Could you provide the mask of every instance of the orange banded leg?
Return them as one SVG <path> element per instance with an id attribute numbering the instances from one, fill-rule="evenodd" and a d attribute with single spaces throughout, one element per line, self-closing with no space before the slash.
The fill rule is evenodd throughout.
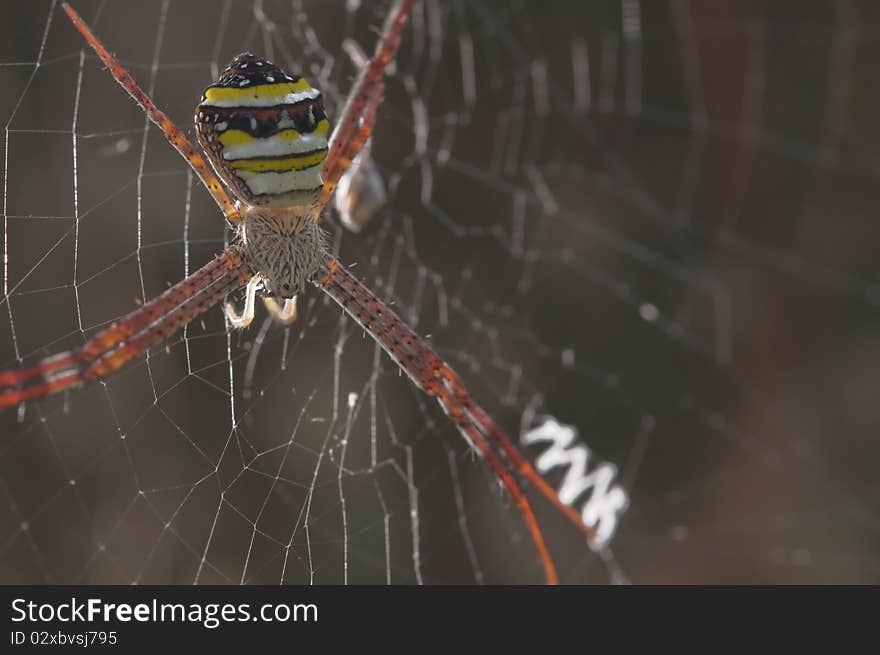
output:
<path id="1" fill-rule="evenodd" d="M 493 441 L 506 442 L 510 450 L 517 450 L 512 442 L 490 421 L 486 425 L 476 419 L 475 405 L 462 387 L 450 389 L 446 378 L 438 375 L 438 361 L 444 369 L 451 371 L 419 336 L 410 330 L 392 311 L 346 270 L 338 260 L 328 256 L 315 282 L 370 334 L 418 387 L 430 396 L 435 397 L 467 441 L 485 460 L 518 507 L 523 516 L 542 561 L 547 582 L 553 584 L 558 582 L 556 569 L 530 504 L 517 481 L 483 435 L 488 426 L 494 430 Z M 538 489 L 545 494 L 548 490 L 554 503 L 559 503 L 557 496 L 532 468 L 532 472 L 544 485 Z M 506 456 L 509 449 L 503 448 Z"/>
<path id="2" fill-rule="evenodd" d="M 501 429 L 471 397 L 455 371 L 448 365 L 423 341 L 419 340 L 417 347 L 419 358 L 426 362 L 426 367 L 434 377 L 454 399 L 455 404 L 463 408 L 468 414 L 472 422 L 480 428 L 481 433 L 487 435 L 490 440 L 497 444 L 506 457 L 515 467 L 519 474 L 530 481 L 540 493 L 564 515 L 591 541 L 595 539 L 595 529 L 584 524 L 582 519 L 575 508 L 562 502 L 556 492 L 536 470 Z"/>
<path id="3" fill-rule="evenodd" d="M 235 205 L 229 197 L 221 183 L 198 151 L 187 138 L 183 132 L 155 105 L 127 71 L 104 46 L 72 7 L 64 2 L 63 8 L 74 25 L 108 68 L 114 78 L 135 100 L 154 124 L 160 128 L 169 142 L 191 166 L 222 210 L 226 219 L 233 224 L 241 222 L 241 216 Z"/>
<path id="4" fill-rule="evenodd" d="M 547 583 L 553 585 L 558 584 L 558 575 L 541 530 L 532 508 L 521 487 L 499 457 L 479 431 L 477 425 L 469 418 L 461 405 L 444 390 L 436 393 L 430 387 L 422 389 L 431 396 L 436 397 L 447 415 L 452 419 L 456 426 L 470 444 L 486 461 L 516 505 L 523 516 L 543 564 Z"/>
<path id="5" fill-rule="evenodd" d="M 433 369 L 437 378 L 444 381 L 445 385 L 454 395 L 458 404 L 466 408 L 472 419 L 490 439 L 498 445 L 520 474 L 531 482 L 545 498 L 549 500 L 556 508 L 581 530 L 590 542 L 596 538 L 595 529 L 585 525 L 575 508 L 562 502 L 556 492 L 544 479 L 494 421 L 486 413 L 480 406 L 474 403 L 455 372 L 435 354 L 436 359 Z"/>
<path id="6" fill-rule="evenodd" d="M 328 270 L 333 268 L 332 277 L 339 278 L 348 303 L 353 303 L 350 296 L 363 296 L 361 313 L 368 316 L 372 325 L 378 324 L 389 333 L 386 351 L 391 347 L 400 352 L 399 358 L 394 358 L 422 390 L 426 384 L 442 386 L 447 395 L 451 394 L 454 403 L 466 410 L 472 422 L 481 428 L 480 432 L 497 444 L 523 477 L 527 478 L 539 492 L 573 523 L 591 540 L 595 538 L 595 530 L 585 525 L 577 511 L 572 507 L 563 503 L 553 489 L 535 469 L 503 431 L 470 396 L 457 374 L 417 335 L 410 330 L 402 320 L 375 297 L 336 260 L 336 269 L 329 263 L 325 265 Z M 411 374 L 416 362 L 419 366 L 418 377 Z M 394 333 L 405 335 L 403 339 L 397 338 Z M 434 391 L 429 395 L 439 395 L 439 391 Z M 424 384 L 421 380 L 430 380 Z"/>
<path id="7" fill-rule="evenodd" d="M 350 167 L 355 158 L 360 154 L 372 134 L 375 123 L 377 109 L 381 101 L 385 85 L 380 82 L 371 92 L 360 125 L 345 147 L 340 149 L 336 158 L 324 167 L 323 178 L 323 184 L 317 202 L 317 207 L 322 208 L 328 201 L 337 188 L 340 180 L 343 175 Z M 313 217 L 317 219 L 317 215 Z"/>
<path id="8" fill-rule="evenodd" d="M 407 372 L 414 383 L 430 395 L 435 396 L 446 406 L 447 402 L 463 409 L 468 414 L 470 422 L 479 427 L 481 432 L 497 445 L 520 474 L 534 485 L 536 489 L 564 515 L 591 541 L 595 539 L 595 529 L 584 524 L 582 518 L 575 508 L 562 502 L 556 492 L 534 468 L 505 433 L 471 397 L 456 372 L 436 354 L 427 343 L 415 334 L 392 312 L 342 267 L 339 277 L 343 271 L 351 280 L 346 282 L 349 287 L 356 285 L 362 288 L 357 293 L 369 295 L 363 313 L 373 314 L 372 323 L 381 323 L 390 334 L 387 338 L 392 341 L 389 345 L 401 351 L 401 360 L 395 359 Z M 419 375 L 413 375 L 410 369 L 402 362 L 409 362 L 411 367 L 417 362 L 420 367 Z M 402 341 L 394 334 L 406 335 Z M 444 389 L 442 393 L 435 388 L 439 385 Z M 380 316 L 388 316 L 383 321 Z"/>
<path id="9" fill-rule="evenodd" d="M 118 369 L 153 345 L 166 339 L 178 329 L 221 301 L 227 294 L 244 285 L 251 274 L 244 265 L 240 251 L 234 246 L 181 282 L 171 287 L 159 296 L 97 334 L 80 348 L 44 359 L 36 365 L 15 370 L 0 372 L 0 407 L 9 406 L 48 395 L 87 381 L 101 379 Z"/>
<path id="10" fill-rule="evenodd" d="M 401 41 L 402 33 L 415 0 L 400 0 L 390 12 L 372 58 L 361 70 L 353 85 L 337 126 L 334 131 L 323 173 L 323 188 L 313 208 L 312 217 L 316 220 L 335 189 L 340 178 L 356 156 L 372 132 L 375 113 L 382 96 L 385 69 L 395 56 Z"/>

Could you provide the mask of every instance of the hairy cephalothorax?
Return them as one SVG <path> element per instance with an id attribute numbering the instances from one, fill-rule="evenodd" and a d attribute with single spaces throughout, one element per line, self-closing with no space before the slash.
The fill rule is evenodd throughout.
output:
<path id="1" fill-rule="evenodd" d="M 277 296 L 284 299 L 291 299 L 303 290 L 305 285 L 319 268 L 325 248 L 325 239 L 323 231 L 309 216 L 291 216 L 290 212 L 274 211 L 268 208 L 253 208 L 245 214 L 240 229 L 242 243 L 245 247 L 247 261 L 255 276 L 261 277 L 264 293 L 269 296 Z"/>

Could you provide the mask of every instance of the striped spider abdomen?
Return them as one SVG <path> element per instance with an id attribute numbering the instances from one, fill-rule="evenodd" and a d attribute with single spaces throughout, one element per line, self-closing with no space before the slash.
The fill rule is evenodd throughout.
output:
<path id="1" fill-rule="evenodd" d="M 195 112 L 195 121 L 198 139 L 215 170 L 240 201 L 247 206 L 304 207 L 313 203 L 322 185 L 322 172 L 328 149 L 329 122 L 325 114 L 320 91 L 312 86 L 303 78 L 283 71 L 273 63 L 248 52 L 236 56 L 214 84 L 207 87 Z"/>

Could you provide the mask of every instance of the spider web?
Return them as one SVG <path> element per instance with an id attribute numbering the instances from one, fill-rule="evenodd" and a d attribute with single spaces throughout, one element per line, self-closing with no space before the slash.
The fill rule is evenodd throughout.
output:
<path id="1" fill-rule="evenodd" d="M 378 120 L 371 156 L 387 188 L 388 202 L 358 234 L 343 229 L 335 212 L 325 219 L 339 255 L 461 374 L 473 395 L 514 438 L 529 427 L 528 416 L 545 414 L 574 427 L 597 461 L 614 463 L 631 503 L 608 550 L 594 554 L 576 529 L 530 492 L 564 583 L 880 581 L 877 377 L 880 361 L 876 221 L 880 39 L 875 3 L 848 0 L 702 3 L 690 1 L 595 0 L 565 3 L 504 0 L 417 2 Z M 217 308 L 107 381 L 0 414 L 0 581 L 11 582 L 212 583 L 542 582 L 541 565 L 520 515 L 440 411 L 318 290 L 301 297 L 299 322 L 284 329 L 261 314 L 248 331 L 230 332 Z M 8 3 L 0 47 L 0 114 L 3 118 L 3 296 L 0 300 L 0 365 L 5 368 L 70 348 L 209 260 L 231 238 L 216 208 L 163 138 L 99 64 L 53 2 Z M 324 91 L 329 115 L 336 116 L 355 69 L 342 44 L 348 38 L 370 51 L 388 6 L 380 2 L 271 1 L 76 2 L 77 9 L 164 111 L 189 131 L 196 97 L 235 52 L 251 49 L 307 76 Z"/>

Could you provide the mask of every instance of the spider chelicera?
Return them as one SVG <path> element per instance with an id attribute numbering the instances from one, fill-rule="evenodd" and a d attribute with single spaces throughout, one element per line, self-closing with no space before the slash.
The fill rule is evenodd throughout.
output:
<path id="1" fill-rule="evenodd" d="M 527 480 L 591 540 L 595 535 L 574 509 L 563 502 L 500 428 L 472 399 L 457 374 L 414 332 L 362 284 L 328 251 L 319 224 L 321 213 L 348 168 L 370 138 L 383 93 L 385 69 L 395 56 L 414 0 L 399 0 L 390 12 L 372 58 L 360 69 L 336 127 L 328 141 L 329 126 L 319 92 L 301 77 L 286 73 L 270 62 L 249 53 L 239 54 L 206 91 L 195 111 L 196 133 L 210 166 L 181 130 L 159 109 L 99 41 L 71 6 L 64 5 L 65 12 L 117 81 L 130 94 L 197 174 L 238 236 L 234 243 L 207 265 L 89 339 L 82 347 L 43 359 L 31 366 L 0 372 L 0 407 L 11 406 L 104 378 L 244 286 L 247 294 L 241 315 L 227 304 L 225 310 L 232 327 L 244 328 L 253 320 L 255 295 L 260 291 L 267 308 L 283 324 L 296 320 L 296 298 L 310 282 L 334 299 L 383 349 L 421 390 L 435 398 L 473 450 L 484 459 L 522 514 L 541 558 L 547 583 L 557 583 L 556 569 L 535 516 L 517 478 Z"/>

